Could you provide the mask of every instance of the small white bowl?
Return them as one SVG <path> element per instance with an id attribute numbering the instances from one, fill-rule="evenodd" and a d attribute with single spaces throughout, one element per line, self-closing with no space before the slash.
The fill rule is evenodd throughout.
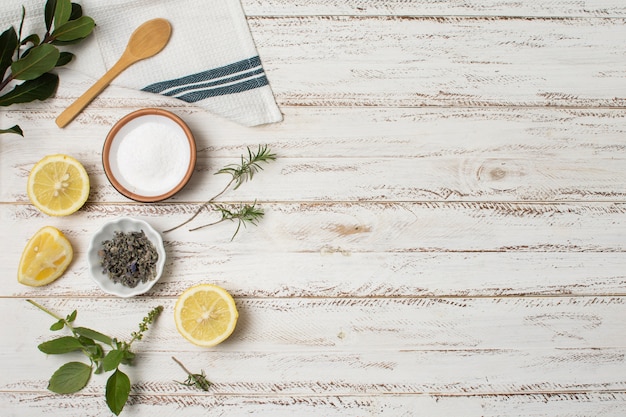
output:
<path id="1" fill-rule="evenodd" d="M 162 238 L 160 234 L 146 222 L 142 220 L 129 217 L 126 217 L 108 222 L 94 235 L 90 243 L 87 254 L 90 275 L 100 288 L 106 293 L 126 298 L 142 294 L 150 290 L 153 286 L 160 278 L 164 269 L 166 255 Z M 105 272 L 104 274 L 99 252 L 103 247 L 103 242 L 114 238 L 115 232 L 137 232 L 143 230 L 146 236 L 156 248 L 158 255 L 156 266 L 156 278 L 146 282 L 141 282 L 134 288 L 129 287 L 120 283 L 115 283 Z"/>

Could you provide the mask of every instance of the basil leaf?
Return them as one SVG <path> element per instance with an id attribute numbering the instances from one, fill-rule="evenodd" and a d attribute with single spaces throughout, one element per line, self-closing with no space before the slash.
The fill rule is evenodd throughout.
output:
<path id="1" fill-rule="evenodd" d="M 82 6 L 76 3 L 71 3 L 72 8 L 71 10 L 71 14 L 69 20 L 75 20 L 81 17 L 83 14 Z"/>
<path id="2" fill-rule="evenodd" d="M 0 97 L 0 106 L 8 106 L 13 104 L 30 102 L 36 100 L 44 100 L 50 97 L 55 92 L 58 85 L 58 76 L 50 73 L 46 73 L 34 80 L 30 80 L 18 85 L 12 90 L 6 94 Z"/>
<path id="3" fill-rule="evenodd" d="M 13 78 L 20 80 L 30 80 L 35 79 L 54 68 L 59 58 L 60 54 L 59 50 L 54 46 L 47 44 L 41 44 L 31 49 L 28 55 L 12 63 L 11 67 Z"/>
<path id="4" fill-rule="evenodd" d="M 12 61 L 12 58 L 18 46 L 18 42 L 19 42 L 17 34 L 14 28 L 12 26 L 0 35 L 0 78 L 2 78 L 7 70 L 10 66 Z"/>
<path id="5" fill-rule="evenodd" d="M 17 125 L 14 126 L 8 129 L 0 129 L 0 134 L 11 133 L 18 134 L 22 136 L 23 137 L 24 136 L 23 133 L 22 129 Z"/>
<path id="6" fill-rule="evenodd" d="M 83 327 L 74 327 L 74 331 L 81 336 L 82 336 L 110 345 L 112 344 L 112 340 L 110 337 L 91 329 Z"/>
<path id="7" fill-rule="evenodd" d="M 118 350 L 110 350 L 104 358 L 102 364 L 104 370 L 108 372 L 117 368 L 121 362 L 124 356 L 124 351 Z"/>
<path id="8" fill-rule="evenodd" d="M 68 22 L 70 18 L 72 9 L 71 0 L 57 0 L 54 15 L 54 27 L 58 28 L 62 26 Z"/>
<path id="9" fill-rule="evenodd" d="M 91 375 L 92 369 L 90 366 L 80 362 L 69 362 L 60 367 L 52 376 L 49 382 L 48 389 L 56 393 L 63 394 L 75 393 L 85 387 L 88 382 Z"/>
<path id="10" fill-rule="evenodd" d="M 49 31 L 52 25 L 52 22 L 54 17 L 56 6 L 57 1 L 55 0 L 48 0 L 45 5 L 44 11 L 44 15 L 45 23 L 47 31 Z"/>
<path id="11" fill-rule="evenodd" d="M 64 320 L 62 319 L 59 320 L 52 325 L 51 324 L 50 330 L 53 331 L 58 331 L 64 328 L 65 324 Z"/>
<path id="12" fill-rule="evenodd" d="M 118 369 L 108 378 L 106 386 L 106 391 L 105 395 L 107 404 L 112 412 L 116 415 L 119 415 L 127 401 L 130 391 L 130 381 L 127 375 L 122 372 Z"/>
<path id="13" fill-rule="evenodd" d="M 70 323 L 71 323 L 76 320 L 77 314 L 77 310 L 74 310 L 73 312 L 66 317 L 66 321 Z"/>
<path id="14" fill-rule="evenodd" d="M 72 352 L 77 350 L 81 350 L 83 347 L 79 340 L 74 337 L 70 336 L 65 336 L 45 342 L 38 345 L 39 350 L 47 354 L 62 354 Z"/>
<path id="15" fill-rule="evenodd" d="M 93 19 L 87 16 L 83 16 L 75 20 L 70 21 L 59 27 L 54 30 L 52 37 L 57 41 L 65 42 L 78 40 L 84 38 L 90 34 L 95 26 L 95 23 Z"/>

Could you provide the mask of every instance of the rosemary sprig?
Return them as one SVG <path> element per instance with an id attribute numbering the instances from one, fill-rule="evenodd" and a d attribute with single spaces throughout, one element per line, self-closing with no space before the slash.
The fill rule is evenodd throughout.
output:
<path id="1" fill-rule="evenodd" d="M 223 204 L 219 204 L 214 201 L 231 188 L 235 190 L 245 182 L 253 179 L 254 175 L 263 169 L 262 163 L 269 163 L 276 160 L 276 154 L 272 153 L 267 145 L 259 145 L 257 151 L 253 152 L 248 146 L 247 151 L 247 156 L 242 155 L 240 164 L 229 164 L 218 171 L 214 174 L 228 174 L 232 177 L 225 187 L 218 193 L 200 206 L 190 218 L 184 222 L 174 227 L 164 231 L 164 233 L 170 232 L 179 228 L 193 221 L 204 209 L 208 209 L 219 212 L 222 216 L 220 220 L 190 229 L 192 231 L 221 223 L 228 220 L 239 222 L 231 241 L 235 237 L 242 225 L 250 224 L 257 225 L 259 220 L 263 217 L 264 213 L 263 209 L 257 206 L 255 201 L 252 205 L 246 204 L 234 210 L 226 208 Z"/>
<path id="2" fill-rule="evenodd" d="M 172 358 L 185 372 L 188 376 L 184 382 L 178 381 L 174 381 L 180 384 L 190 387 L 195 387 L 199 389 L 204 391 L 208 391 L 212 384 L 206 377 L 203 369 L 200 374 L 195 374 L 189 371 L 179 360 L 172 356 Z"/>

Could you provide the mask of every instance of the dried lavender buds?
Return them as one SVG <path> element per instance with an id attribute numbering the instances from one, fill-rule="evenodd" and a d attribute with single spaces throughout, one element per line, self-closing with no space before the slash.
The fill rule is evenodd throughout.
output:
<path id="1" fill-rule="evenodd" d="M 115 231 L 113 239 L 102 242 L 103 247 L 98 253 L 100 257 L 103 271 L 113 282 L 121 284 L 134 289 L 139 283 L 144 283 L 156 278 L 156 265 L 158 258 L 158 254 L 156 248 L 146 236 L 143 230 L 136 232 L 123 232 Z"/>

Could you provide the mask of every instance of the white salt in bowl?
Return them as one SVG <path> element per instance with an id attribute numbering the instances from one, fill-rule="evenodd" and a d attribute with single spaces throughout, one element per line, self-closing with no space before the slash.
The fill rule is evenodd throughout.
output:
<path id="1" fill-rule="evenodd" d="M 87 253 L 88 268 L 89 274 L 100 289 L 106 293 L 126 298 L 142 294 L 150 290 L 161 277 L 165 266 L 166 254 L 163 241 L 161 235 L 148 223 L 140 219 L 129 217 L 123 217 L 105 223 L 94 235 L 91 240 Z M 104 247 L 103 242 L 111 240 L 115 237 L 115 232 L 121 232 L 125 233 L 142 231 L 143 230 L 147 238 L 155 247 L 158 257 L 155 267 L 156 276 L 152 279 L 145 282 L 141 282 L 134 288 L 113 281 L 103 270 L 100 252 Z"/>
<path id="2" fill-rule="evenodd" d="M 181 118 L 170 112 L 162 109 L 147 108 L 130 113 L 118 121 L 110 131 L 105 140 L 102 155 L 104 170 L 108 179 L 115 189 L 123 195 L 133 200 L 143 202 L 157 202 L 169 198 L 178 192 L 187 184 L 193 173 L 196 161 L 196 145 L 191 131 Z"/>

